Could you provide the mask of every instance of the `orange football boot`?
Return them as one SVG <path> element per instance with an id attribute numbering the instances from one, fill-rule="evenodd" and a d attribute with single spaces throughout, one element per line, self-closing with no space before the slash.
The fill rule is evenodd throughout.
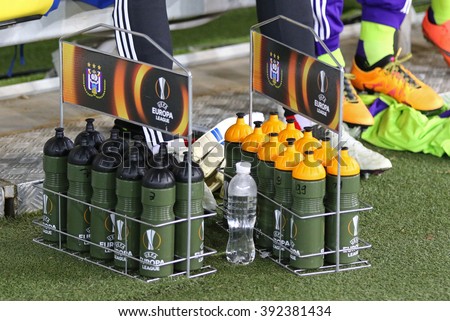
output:
<path id="1" fill-rule="evenodd" d="M 444 104 L 443 99 L 430 87 L 417 78 L 406 68 L 401 64 L 413 56 L 410 54 L 402 59 L 398 59 L 401 50 L 399 50 L 397 55 L 392 57 L 390 62 L 383 67 L 377 67 L 368 71 L 364 71 L 359 68 L 354 61 L 351 72 L 356 77 L 351 81 L 356 89 L 363 91 L 383 93 L 395 98 L 398 102 L 406 104 L 419 111 L 428 112 L 440 109 Z"/>
<path id="2" fill-rule="evenodd" d="M 422 29 L 424 37 L 434 45 L 438 48 L 449 67 L 450 65 L 450 20 L 445 23 L 441 25 L 434 24 L 430 21 L 428 15 L 428 11 L 423 18 L 422 25 Z"/>
<path id="3" fill-rule="evenodd" d="M 374 124 L 374 120 L 372 115 L 366 106 L 361 99 L 357 94 L 355 89 L 351 83 L 350 80 L 354 78 L 354 75 L 350 74 L 345 74 L 344 79 L 344 92 L 343 115 L 343 121 L 347 123 L 352 124 L 366 126 L 370 126 Z"/>

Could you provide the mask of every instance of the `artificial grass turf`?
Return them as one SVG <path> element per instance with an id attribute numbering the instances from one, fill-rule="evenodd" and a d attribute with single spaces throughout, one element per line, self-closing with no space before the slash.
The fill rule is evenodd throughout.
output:
<path id="1" fill-rule="evenodd" d="M 4 219 L 0 221 L 0 289 L 0 300 L 131 300 L 135 301 L 190 300 L 423 300 L 450 300 L 450 277 L 448 270 L 450 263 L 450 221 L 448 201 L 448 193 L 450 177 L 450 163 L 448 157 L 440 158 L 423 154 L 382 150 L 371 146 L 391 159 L 394 168 L 381 175 L 362 180 L 361 199 L 374 206 L 374 210 L 360 214 L 360 237 L 373 245 L 372 249 L 360 251 L 361 257 L 368 259 L 372 267 L 364 269 L 324 275 L 299 277 L 285 270 L 273 262 L 259 257 L 249 266 L 234 266 L 228 263 L 225 257 L 226 233 L 211 220 L 206 223 L 206 243 L 219 252 L 205 261 L 219 270 L 215 274 L 190 280 L 185 278 L 168 279 L 148 284 L 125 277 L 32 242 L 32 238 L 40 235 L 39 228 L 30 222 L 37 214 L 31 214 L 15 219 Z"/>

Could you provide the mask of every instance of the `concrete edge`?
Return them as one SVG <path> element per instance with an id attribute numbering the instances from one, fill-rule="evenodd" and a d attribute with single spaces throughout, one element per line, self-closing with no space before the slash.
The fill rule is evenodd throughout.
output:
<path id="1" fill-rule="evenodd" d="M 60 84 L 59 77 L 52 77 L 54 78 L 49 78 L 38 80 L 7 86 L 0 87 L 0 100 L 4 100 L 11 99 L 23 96 L 34 95 L 54 91 L 59 88 Z"/>

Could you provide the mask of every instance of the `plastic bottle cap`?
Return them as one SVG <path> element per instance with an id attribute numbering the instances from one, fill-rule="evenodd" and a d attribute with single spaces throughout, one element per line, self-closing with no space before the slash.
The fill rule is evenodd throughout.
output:
<path id="1" fill-rule="evenodd" d="M 119 139 L 120 131 L 119 129 L 113 128 L 112 130 L 111 128 L 110 134 L 110 138 L 113 139 Z"/>
<path id="2" fill-rule="evenodd" d="M 64 137 L 64 128 L 60 127 L 56 128 L 55 129 L 56 133 L 55 134 L 56 137 L 60 138 Z"/>
<path id="3" fill-rule="evenodd" d="M 251 164 L 248 162 L 240 162 L 236 163 L 236 173 L 241 174 L 249 174 L 251 169 Z"/>
<path id="4" fill-rule="evenodd" d="M 87 118 L 86 120 L 85 118 L 86 124 L 86 130 L 89 131 L 94 131 L 94 126 L 93 124 L 95 120 L 94 118 Z"/>

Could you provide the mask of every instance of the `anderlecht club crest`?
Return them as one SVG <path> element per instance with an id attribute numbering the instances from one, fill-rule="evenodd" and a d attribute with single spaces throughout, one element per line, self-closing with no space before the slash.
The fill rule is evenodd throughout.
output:
<path id="1" fill-rule="evenodd" d="M 279 88 L 281 87 L 283 80 L 283 73 L 281 68 L 280 65 L 279 55 L 276 54 L 271 52 L 270 54 L 269 61 L 266 66 L 267 79 L 270 85 Z"/>
<path id="2" fill-rule="evenodd" d="M 88 63 L 83 76 L 83 86 L 85 91 L 88 96 L 93 97 L 100 99 L 103 98 L 106 92 L 106 80 L 104 79 L 101 65 L 99 65 Z"/>

